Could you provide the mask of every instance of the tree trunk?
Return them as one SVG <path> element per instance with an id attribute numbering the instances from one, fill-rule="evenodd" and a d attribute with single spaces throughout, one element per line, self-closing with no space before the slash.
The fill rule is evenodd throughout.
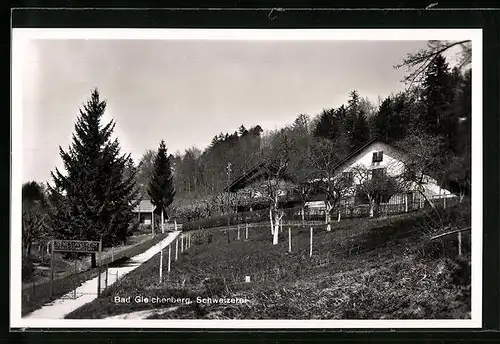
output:
<path id="1" fill-rule="evenodd" d="M 436 207 L 432 201 L 426 197 L 426 196 L 423 191 L 419 190 L 418 191 L 424 199 L 424 200 L 428 202 L 431 207 L 431 208 L 436 209 Z"/>
<path id="2" fill-rule="evenodd" d="M 341 214 L 340 207 L 338 213 L 338 218 L 337 222 L 340 222 L 341 218 Z"/>
<path id="3" fill-rule="evenodd" d="M 161 223 L 162 235 L 164 232 L 164 211 L 162 208 L 161 217 Z"/>
<path id="4" fill-rule="evenodd" d="M 303 205 L 301 209 L 301 216 L 302 226 L 305 226 L 305 205 Z"/>
<path id="5" fill-rule="evenodd" d="M 330 202 L 325 202 L 325 224 L 327 225 L 326 229 L 327 231 L 331 231 L 331 223 L 330 225 L 331 219 L 331 211 L 333 208 L 333 207 Z"/>
<path id="6" fill-rule="evenodd" d="M 374 211 L 375 203 L 373 199 L 370 199 L 369 202 L 369 217 L 372 218 L 374 217 Z"/>
<path id="7" fill-rule="evenodd" d="M 279 244 L 278 243 L 279 227 L 281 218 L 277 211 L 275 211 L 274 231 L 273 236 L 273 245 Z"/>
<path id="8" fill-rule="evenodd" d="M 154 228 L 154 214 L 153 210 L 151 214 L 151 219 L 152 233 L 153 237 L 155 235 Z"/>
<path id="9" fill-rule="evenodd" d="M 28 242 L 27 247 L 27 256 L 29 257 L 31 254 L 32 242 Z"/>
<path id="10" fill-rule="evenodd" d="M 273 218 L 273 210 L 271 206 L 269 210 L 269 215 L 271 230 L 271 235 L 275 234 L 274 233 Z"/>

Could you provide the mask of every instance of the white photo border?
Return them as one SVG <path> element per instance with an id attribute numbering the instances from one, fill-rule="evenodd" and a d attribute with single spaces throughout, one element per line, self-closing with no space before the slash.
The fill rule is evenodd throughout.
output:
<path id="1" fill-rule="evenodd" d="M 166 329 L 375 329 L 391 329 L 398 328 L 413 329 L 482 328 L 482 260 L 483 234 L 482 203 L 483 193 L 482 178 L 483 174 L 482 131 L 482 29 L 39 29 L 13 28 L 12 32 L 11 71 L 12 88 L 11 99 L 11 175 L 10 270 L 10 328 L 113 328 L 120 329 L 143 328 Z M 46 39 L 60 40 L 77 39 L 108 40 L 272 40 L 280 41 L 289 40 L 299 41 L 320 40 L 396 41 L 425 40 L 462 40 L 467 39 L 472 41 L 472 128 L 472 182 L 474 186 L 472 190 L 471 281 L 471 319 L 437 320 L 181 320 L 162 320 L 56 319 L 30 319 L 21 317 L 22 287 L 21 271 L 22 264 L 21 233 L 22 202 L 21 198 L 23 149 L 22 144 L 23 113 L 22 102 L 22 82 L 24 47 L 31 40 L 43 40 Z"/>

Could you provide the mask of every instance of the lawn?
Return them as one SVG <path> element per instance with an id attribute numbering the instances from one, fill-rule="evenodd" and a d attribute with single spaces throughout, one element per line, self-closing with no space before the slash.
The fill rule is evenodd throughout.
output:
<path id="1" fill-rule="evenodd" d="M 91 268 L 90 263 L 90 258 L 87 257 L 78 262 L 80 267 L 76 274 L 73 271 L 74 267 L 73 263 L 65 259 L 58 253 L 54 265 L 56 272 L 54 280 L 54 294 L 52 298 L 50 295 L 51 284 L 50 279 L 50 270 L 44 270 L 42 276 L 38 278 L 37 283 L 24 283 L 22 293 L 22 314 L 23 316 L 66 294 L 82 283 L 97 276 L 99 271 L 98 268 Z M 149 235 L 136 238 L 132 237 L 128 245 L 124 246 L 107 249 L 98 257 L 98 265 L 103 266 L 117 260 L 132 257 L 145 251 L 165 238 L 169 233 L 158 234 L 153 237 Z M 50 259 L 46 264 L 50 265 Z"/>
<path id="2" fill-rule="evenodd" d="M 193 246 L 182 254 L 178 261 L 173 262 L 170 274 L 166 273 L 166 256 L 164 260 L 164 282 L 159 284 L 159 254 L 139 267 L 120 282 L 105 290 L 101 297 L 69 314 L 66 318 L 100 318 L 125 313 L 156 308 L 179 306 L 171 311 L 150 317 L 155 318 L 218 319 L 449 319 L 470 317 L 470 262 L 468 237 L 464 236 L 464 257 L 457 260 L 456 237 L 445 237 L 437 244 L 427 242 L 426 223 L 429 215 L 423 212 L 382 219 L 347 219 L 335 224 L 331 232 L 326 232 L 323 225 L 315 225 L 313 239 L 313 255 L 309 257 L 310 228 L 292 227 L 292 253 L 288 252 L 288 227 L 284 227 L 278 245 L 273 246 L 269 228 L 265 226 L 249 228 L 249 240 L 245 242 L 243 229 L 239 241 L 233 230 L 229 244 L 224 231 L 205 230 L 193 231 Z M 250 301 L 242 304 L 157 303 L 133 302 L 136 295 L 143 298 L 180 296 L 195 301 L 197 297 L 238 297 Z M 131 303 L 117 303 L 115 297 L 131 297 Z M 245 276 L 250 276 L 250 282 L 245 282 Z"/>

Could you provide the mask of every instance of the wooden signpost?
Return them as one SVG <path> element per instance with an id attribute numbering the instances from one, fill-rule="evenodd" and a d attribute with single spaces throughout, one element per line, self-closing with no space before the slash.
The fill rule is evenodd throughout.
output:
<path id="1" fill-rule="evenodd" d="M 69 240 L 59 240 L 53 239 L 50 244 L 51 248 L 51 281 L 50 296 L 53 297 L 54 293 L 54 253 L 57 252 L 90 253 L 96 253 L 102 251 L 102 240 L 98 241 Z M 98 285 L 97 291 L 98 297 L 100 294 L 100 268 L 99 266 Z M 75 273 L 76 271 L 76 261 L 75 263 Z"/>

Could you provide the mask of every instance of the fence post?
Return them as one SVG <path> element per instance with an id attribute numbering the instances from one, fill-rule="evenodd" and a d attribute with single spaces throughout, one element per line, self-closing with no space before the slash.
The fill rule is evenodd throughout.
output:
<path id="1" fill-rule="evenodd" d="M 408 193 L 406 193 L 405 196 L 405 212 L 408 212 Z"/>
<path id="2" fill-rule="evenodd" d="M 97 288 L 97 295 L 98 299 L 100 297 L 101 285 L 101 267 L 99 264 L 98 269 L 98 278 L 97 285 L 98 283 Z"/>
<path id="3" fill-rule="evenodd" d="M 240 240 L 240 226 L 238 223 L 237 228 L 237 240 Z"/>
<path id="4" fill-rule="evenodd" d="M 246 238 L 247 241 L 248 239 L 248 223 L 245 223 Z"/>
<path id="5" fill-rule="evenodd" d="M 176 238 L 175 245 L 176 243 L 175 257 L 175 261 L 179 260 L 178 259 L 178 240 L 180 239 Z"/>
<path id="6" fill-rule="evenodd" d="M 171 245 L 169 245 L 168 248 L 168 273 L 170 273 L 171 267 Z"/>
<path id="7" fill-rule="evenodd" d="M 106 264 L 106 268 L 105 283 L 105 288 L 107 288 L 108 284 L 108 280 L 109 268 L 108 264 Z"/>
<path id="8" fill-rule="evenodd" d="M 288 251 L 290 252 L 292 251 L 291 242 L 291 229 L 292 228 L 288 227 L 288 232 L 289 236 L 288 234 L 289 240 Z"/>
<path id="9" fill-rule="evenodd" d="M 51 281 L 50 296 L 52 297 L 54 294 L 54 285 L 53 287 L 54 281 L 54 242 L 52 239 L 51 244 Z"/>
<path id="10" fill-rule="evenodd" d="M 310 230 L 310 251 L 309 255 L 310 257 L 312 256 L 313 248 L 313 227 L 311 227 Z"/>
<path id="11" fill-rule="evenodd" d="M 74 277 L 72 280 L 73 294 L 73 298 L 76 299 L 76 283 Z M 74 276 L 76 276 L 76 260 L 75 258 L 74 267 Z"/>
<path id="12" fill-rule="evenodd" d="M 160 255 L 159 272 L 159 284 L 163 283 L 162 282 L 162 276 L 163 260 L 163 249 L 161 249 L 160 251 Z"/>
<path id="13" fill-rule="evenodd" d="M 458 256 L 461 257 L 462 255 L 462 233 L 460 232 L 458 232 Z"/>
<path id="14" fill-rule="evenodd" d="M 443 197 L 443 204 L 445 210 L 446 208 L 446 197 Z"/>

